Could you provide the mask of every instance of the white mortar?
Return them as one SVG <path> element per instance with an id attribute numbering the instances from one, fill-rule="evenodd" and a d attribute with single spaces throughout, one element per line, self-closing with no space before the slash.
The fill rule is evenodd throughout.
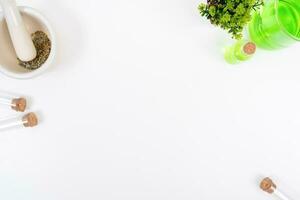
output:
<path id="1" fill-rule="evenodd" d="M 46 33 L 51 41 L 51 52 L 46 62 L 39 68 L 35 70 L 28 70 L 18 65 L 18 60 L 11 41 L 5 20 L 2 11 L 0 11 L 0 72 L 10 77 L 18 79 L 29 79 L 39 75 L 46 71 L 50 66 L 54 60 L 56 49 L 56 40 L 54 32 L 52 29 L 50 24 L 46 18 L 36 10 L 32 8 L 28 7 L 19 7 L 20 10 L 23 17 L 24 22 L 30 34 L 38 31 L 42 31 Z"/>

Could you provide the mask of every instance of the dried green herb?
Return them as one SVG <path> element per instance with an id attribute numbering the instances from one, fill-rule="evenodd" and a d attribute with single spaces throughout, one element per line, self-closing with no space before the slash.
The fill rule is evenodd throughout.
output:
<path id="1" fill-rule="evenodd" d="M 32 37 L 33 43 L 36 49 L 37 53 L 37 54 L 36 58 L 31 61 L 27 62 L 22 61 L 19 59 L 18 58 L 19 64 L 19 65 L 27 69 L 32 70 L 38 69 L 39 67 L 45 63 L 49 56 L 51 51 L 51 42 L 47 35 L 43 32 L 41 31 L 37 31 L 31 35 Z"/>
<path id="2" fill-rule="evenodd" d="M 227 31 L 231 34 L 233 38 L 238 39 L 242 39 L 242 32 L 244 28 L 248 23 L 251 19 L 251 15 L 253 11 L 257 11 L 263 4 L 263 0 L 207 0 L 207 4 L 201 3 L 198 8 L 200 12 L 200 14 L 210 20 L 211 24 L 218 26 Z"/>

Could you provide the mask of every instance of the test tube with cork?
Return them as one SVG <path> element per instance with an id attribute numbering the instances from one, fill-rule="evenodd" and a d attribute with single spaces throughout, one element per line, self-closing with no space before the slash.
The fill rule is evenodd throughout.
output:
<path id="1" fill-rule="evenodd" d="M 27 106 L 27 102 L 25 98 L 23 97 L 17 97 L 8 95 L 0 94 L 0 104 L 18 112 L 23 112 L 25 111 Z"/>
<path id="2" fill-rule="evenodd" d="M 9 117 L 1 119 L 0 120 L 0 131 L 2 131 L 13 128 L 27 128 L 34 127 L 38 125 L 38 118 L 36 114 L 32 112 L 19 116 Z"/>
<path id="3" fill-rule="evenodd" d="M 230 64 L 236 64 L 241 62 L 246 61 L 252 58 L 256 51 L 256 46 L 253 42 L 245 40 L 240 40 L 230 46 L 226 47 L 224 54 L 224 57 L 226 61 Z"/>
<path id="4" fill-rule="evenodd" d="M 261 181 L 260 186 L 261 189 L 269 194 L 273 195 L 281 200 L 291 200 L 287 195 L 280 190 L 271 178 L 267 177 L 268 178 L 265 178 Z"/>

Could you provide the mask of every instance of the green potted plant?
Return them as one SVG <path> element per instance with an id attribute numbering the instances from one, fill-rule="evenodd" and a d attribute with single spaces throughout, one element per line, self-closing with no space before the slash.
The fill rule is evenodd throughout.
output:
<path id="1" fill-rule="evenodd" d="M 252 15 L 253 11 L 257 11 L 263 4 L 263 0 L 207 0 L 207 3 L 200 3 L 199 8 L 200 14 L 205 17 L 209 20 L 211 24 L 221 27 L 222 29 L 227 30 L 229 34 L 231 34 L 232 38 L 237 39 L 241 39 L 243 36 L 242 32 L 244 28 L 251 20 Z"/>

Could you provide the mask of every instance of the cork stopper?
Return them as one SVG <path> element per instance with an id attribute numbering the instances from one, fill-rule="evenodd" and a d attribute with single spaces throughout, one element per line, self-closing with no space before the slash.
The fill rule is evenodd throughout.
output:
<path id="1" fill-rule="evenodd" d="M 272 194 L 277 187 L 270 178 L 264 178 L 261 183 L 260 186 L 261 189 L 266 192 Z"/>
<path id="2" fill-rule="evenodd" d="M 18 99 L 13 99 L 11 103 L 12 104 L 11 108 L 16 111 L 19 112 L 24 112 L 26 108 L 27 104 L 26 99 L 24 98 L 16 98 Z"/>
<path id="3" fill-rule="evenodd" d="M 26 127 L 33 127 L 38 125 L 38 119 L 35 113 L 29 113 L 23 117 L 22 120 L 24 123 L 23 125 Z"/>
<path id="4" fill-rule="evenodd" d="M 243 48 L 243 50 L 247 55 L 251 55 L 255 53 L 256 51 L 256 47 L 255 43 L 251 42 L 249 42 L 245 44 Z"/>

